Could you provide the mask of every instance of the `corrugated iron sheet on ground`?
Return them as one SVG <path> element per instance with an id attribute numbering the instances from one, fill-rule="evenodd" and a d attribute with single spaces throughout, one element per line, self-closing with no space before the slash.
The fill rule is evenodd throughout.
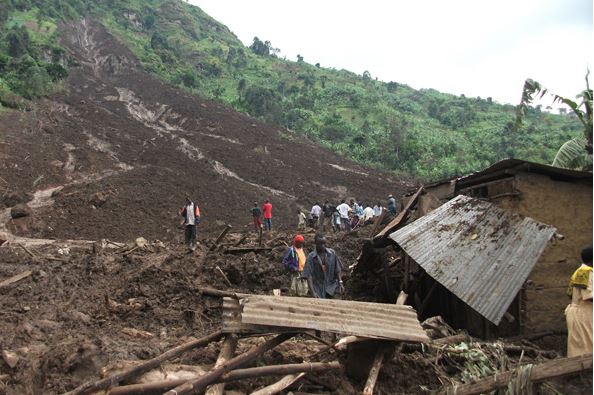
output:
<path id="1" fill-rule="evenodd" d="M 338 300 L 292 297 L 251 295 L 240 299 L 241 310 L 241 327 L 248 325 L 255 325 L 260 328 L 265 327 L 271 332 L 271 327 L 278 327 L 298 329 L 310 329 L 375 338 L 419 342 L 425 342 L 429 341 L 417 318 L 416 312 L 410 306 Z"/>
<path id="2" fill-rule="evenodd" d="M 553 227 L 538 222 L 530 218 L 523 218 L 502 209 L 488 202 L 460 195 L 433 211 L 390 235 L 393 240 L 433 278 L 487 319 L 497 325 L 522 286 L 555 231 Z"/>

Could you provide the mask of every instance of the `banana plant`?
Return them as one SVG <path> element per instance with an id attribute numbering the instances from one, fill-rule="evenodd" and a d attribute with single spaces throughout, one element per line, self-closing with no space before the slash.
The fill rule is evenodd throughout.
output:
<path id="1" fill-rule="evenodd" d="M 579 104 L 572 100 L 553 93 L 538 82 L 531 79 L 527 79 L 524 84 L 521 101 L 516 110 L 516 115 L 515 130 L 517 131 L 521 126 L 529 105 L 536 99 L 542 98 L 546 95 L 553 96 L 553 103 L 562 103 L 568 106 L 578 118 L 581 122 L 584 128 L 584 136 L 579 138 L 572 139 L 563 144 L 557 153 L 552 164 L 553 166 L 571 169 L 586 170 L 592 170 L 592 154 L 593 150 L 592 143 L 593 118 L 592 117 L 592 100 L 593 96 L 592 91 L 589 86 L 589 69 L 585 76 L 586 84 L 586 89 L 575 97 L 580 100 Z"/>

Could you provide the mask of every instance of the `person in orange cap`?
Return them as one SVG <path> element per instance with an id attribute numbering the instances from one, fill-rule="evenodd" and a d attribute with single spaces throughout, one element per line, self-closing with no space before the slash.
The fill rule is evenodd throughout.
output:
<path id="1" fill-rule="evenodd" d="M 307 254 L 304 247 L 304 237 L 299 234 L 295 236 L 292 244 L 288 249 L 283 258 L 283 263 L 287 269 L 291 272 L 291 278 L 290 294 L 297 296 L 306 296 L 308 293 L 308 287 L 307 280 L 301 276 L 305 265 Z"/>

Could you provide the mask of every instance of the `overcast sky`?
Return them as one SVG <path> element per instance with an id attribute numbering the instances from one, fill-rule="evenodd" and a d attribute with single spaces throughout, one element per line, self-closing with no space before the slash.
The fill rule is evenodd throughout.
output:
<path id="1" fill-rule="evenodd" d="M 403 83 L 416 89 L 429 88 L 458 95 L 490 97 L 501 103 L 518 104 L 525 78 L 533 78 L 556 93 L 574 99 L 575 95 L 585 89 L 585 75 L 587 67 L 593 68 L 592 0 L 506 0 L 490 1 L 470 0 L 362 1 L 340 0 L 310 0 L 290 1 L 268 0 L 189 0 L 225 25 L 246 45 L 251 45 L 254 35 L 282 50 L 279 56 L 293 61 L 300 53 L 308 63 L 348 70 L 361 74 L 366 70 L 379 80 Z M 594 86 L 594 69 L 591 81 Z"/>

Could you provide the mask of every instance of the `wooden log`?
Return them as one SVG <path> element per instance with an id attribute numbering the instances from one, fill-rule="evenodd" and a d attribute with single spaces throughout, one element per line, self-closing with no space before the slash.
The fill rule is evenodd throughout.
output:
<path id="1" fill-rule="evenodd" d="M 366 384 L 363 391 L 363 395 L 373 395 L 374 388 L 382 366 L 385 354 L 385 350 L 381 345 L 377 350 L 367 379 Z"/>
<path id="2" fill-rule="evenodd" d="M 238 340 L 237 336 L 233 335 L 227 335 L 225 338 L 218 357 L 216 362 L 214 368 L 217 368 L 221 366 L 226 362 L 233 357 L 237 346 Z M 205 395 L 223 395 L 225 383 L 220 383 L 207 388 Z M 170 388 L 165 389 L 169 390 Z"/>
<path id="3" fill-rule="evenodd" d="M 211 296 L 216 297 L 229 297 L 236 298 L 242 296 L 246 294 L 241 293 L 237 293 L 230 291 L 225 291 L 212 288 L 208 287 L 199 287 L 199 292 L 203 295 Z"/>
<path id="4" fill-rule="evenodd" d="M 233 248 L 228 248 L 223 251 L 223 252 L 228 254 L 239 253 L 257 252 L 266 251 L 271 251 L 273 247 L 231 247 Z"/>
<path id="5" fill-rule="evenodd" d="M 593 365 L 592 354 L 586 354 L 584 355 L 567 358 L 561 358 L 552 360 L 539 364 L 533 366 L 530 375 L 530 381 L 535 382 L 543 381 L 549 379 L 577 373 L 591 369 Z M 508 371 L 489 376 L 472 383 L 449 387 L 442 389 L 441 394 L 452 393 L 458 395 L 470 395 L 488 393 L 498 388 L 505 387 L 513 377 L 515 371 Z"/>
<path id="6" fill-rule="evenodd" d="M 17 282 L 25 278 L 29 277 L 32 273 L 32 271 L 28 270 L 27 270 L 0 282 L 0 288 L 2 288 L 9 285 Z"/>
<path id="7" fill-rule="evenodd" d="M 471 338 L 465 333 L 462 333 L 454 335 L 436 339 L 431 342 L 434 344 L 440 345 L 451 344 L 456 344 L 467 341 Z"/>
<path id="8" fill-rule="evenodd" d="M 201 391 L 209 385 L 213 383 L 224 374 L 230 371 L 246 364 L 256 359 L 261 355 L 277 346 L 283 342 L 294 336 L 294 333 L 285 333 L 277 336 L 256 347 L 245 353 L 235 357 L 225 363 L 221 366 L 212 370 L 206 374 L 185 383 L 165 393 L 171 395 L 178 395 L 195 394 Z"/>
<path id="9" fill-rule="evenodd" d="M 246 240 L 247 236 L 247 234 L 244 234 L 237 242 L 232 245 L 235 247 L 236 247 L 240 245 Z"/>
<path id="10" fill-rule="evenodd" d="M 262 242 L 263 230 L 262 226 L 259 227 L 258 244 L 260 246 L 262 246 Z"/>
<path id="11" fill-rule="evenodd" d="M 227 224 L 225 228 L 223 230 L 219 235 L 212 246 L 210 248 L 211 251 L 215 250 L 226 235 L 232 227 L 231 225 Z"/>
<path id="12" fill-rule="evenodd" d="M 222 383 L 253 378 L 285 374 L 292 374 L 306 372 L 315 372 L 341 369 L 340 363 L 336 361 L 334 362 L 302 363 L 298 364 L 274 365 L 254 368 L 240 369 L 231 371 L 223 375 L 214 382 L 218 383 Z M 161 394 L 164 392 L 183 384 L 189 380 L 184 379 L 175 379 L 166 381 L 142 384 L 136 384 L 118 387 L 111 390 L 108 395 L 148 395 Z"/>
<path id="13" fill-rule="evenodd" d="M 271 395 L 279 393 L 293 384 L 304 376 L 305 376 L 305 373 L 300 373 L 298 374 L 292 374 L 284 376 L 283 378 L 276 382 L 251 393 L 251 395 Z"/>
<path id="14" fill-rule="evenodd" d="M 220 330 L 201 338 L 193 340 L 172 349 L 152 359 L 146 361 L 124 371 L 103 379 L 95 381 L 87 382 L 64 395 L 73 395 L 88 394 L 104 390 L 116 385 L 122 381 L 142 374 L 158 366 L 165 361 L 176 357 L 185 352 L 198 347 L 203 346 L 220 339 L 223 335 Z"/>

